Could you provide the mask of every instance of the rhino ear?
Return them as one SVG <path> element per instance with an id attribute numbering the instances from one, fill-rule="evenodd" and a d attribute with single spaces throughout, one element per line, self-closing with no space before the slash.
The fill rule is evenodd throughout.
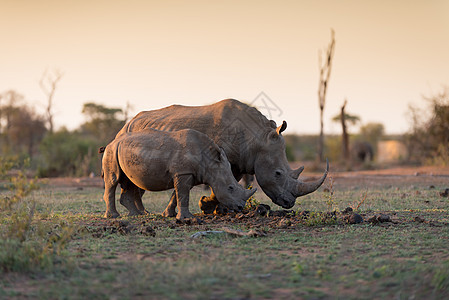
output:
<path id="1" fill-rule="evenodd" d="M 282 124 L 283 125 L 281 125 L 278 127 L 277 127 L 276 131 L 279 136 L 287 127 L 287 122 L 284 120 Z"/>
<path id="2" fill-rule="evenodd" d="M 221 162 L 224 153 L 223 149 L 219 148 L 220 147 L 213 145 L 215 146 L 210 146 L 209 148 L 211 155 L 212 159 L 217 162 Z"/>
<path id="3" fill-rule="evenodd" d="M 221 160 L 223 160 L 227 159 L 226 153 L 225 152 L 223 148 L 219 147 L 220 151 L 220 156 Z"/>

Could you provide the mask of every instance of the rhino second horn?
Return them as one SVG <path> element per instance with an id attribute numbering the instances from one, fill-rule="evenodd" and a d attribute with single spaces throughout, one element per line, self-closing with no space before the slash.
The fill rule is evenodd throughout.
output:
<path id="1" fill-rule="evenodd" d="M 294 195 L 297 197 L 303 196 L 307 194 L 311 193 L 318 189 L 322 184 L 326 178 L 329 170 L 329 163 L 327 158 L 326 161 L 326 169 L 322 177 L 319 179 L 315 181 L 311 182 L 303 182 L 299 180 L 298 181 L 297 188 Z"/>
<path id="2" fill-rule="evenodd" d="M 290 172 L 290 176 L 295 179 L 298 179 L 299 175 L 301 174 L 304 169 L 304 166 L 302 166 L 297 169 L 293 170 Z"/>

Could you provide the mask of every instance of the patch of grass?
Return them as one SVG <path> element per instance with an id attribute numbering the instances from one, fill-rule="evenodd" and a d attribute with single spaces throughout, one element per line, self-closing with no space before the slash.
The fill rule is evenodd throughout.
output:
<path id="1" fill-rule="evenodd" d="M 0 222 L 1 226 L 0 231 L 0 272 L 32 272 L 50 268 L 57 263 L 62 252 L 71 236 L 71 229 L 67 229 L 67 226 L 52 227 L 56 224 L 45 224 L 36 220 L 36 203 L 25 198 L 34 190 L 38 189 L 36 182 L 27 178 L 24 171 L 18 171 L 17 175 L 11 176 L 9 175 L 12 168 L 18 165 L 17 160 L 13 159 L 6 161 L 2 159 L 0 163 L 0 174 L 10 182 L 9 191 L 0 195 Z"/>
<path id="2" fill-rule="evenodd" d="M 30 232 L 39 228 L 35 223 L 38 218 L 44 228 L 54 234 L 55 241 L 63 240 L 58 249 L 58 243 L 51 247 L 52 268 L 42 270 L 38 277 L 25 273 L 22 281 L 14 279 L 14 273 L 3 273 L 0 282 L 0 297 L 35 298 L 82 298 L 101 299 L 113 297 L 127 299 L 137 298 L 154 299 L 218 299 L 249 298 L 253 299 L 332 298 L 359 299 L 369 295 L 375 298 L 426 298 L 445 299 L 449 294 L 449 248 L 448 203 L 432 190 L 410 186 L 337 189 L 334 185 L 331 200 L 329 193 L 317 192 L 301 198 L 301 204 L 294 207 L 296 211 L 315 211 L 306 223 L 285 228 L 273 228 L 262 222 L 259 227 L 268 231 L 267 237 L 232 237 L 228 235 L 214 235 L 199 239 L 189 238 L 194 232 L 206 230 L 219 230 L 223 225 L 218 222 L 199 225 L 177 224 L 173 218 L 162 218 L 156 214 L 163 211 L 172 192 L 146 193 L 142 201 L 153 215 L 138 217 L 126 217 L 126 212 L 117 201 L 117 205 L 122 217 L 115 221 L 129 222 L 134 231 L 129 233 L 109 230 L 113 222 L 102 218 L 106 206 L 101 198 L 104 190 L 97 188 L 51 188 L 45 186 L 25 197 L 26 203 L 35 202 L 33 220 Z M 375 225 L 366 222 L 356 225 L 338 224 L 326 211 L 334 210 L 341 211 L 350 205 L 358 207 L 358 213 L 383 212 L 395 217 L 398 222 Z M 194 188 L 191 194 L 190 208 L 193 213 L 199 213 L 197 199 L 209 192 Z M 279 209 L 260 192 L 255 201 L 269 205 L 274 209 Z M 139 234 L 141 226 L 149 226 L 155 229 L 155 236 Z M 252 229 L 243 223 L 229 225 L 244 230 Z M 416 216 L 423 218 L 425 222 L 415 221 Z"/>

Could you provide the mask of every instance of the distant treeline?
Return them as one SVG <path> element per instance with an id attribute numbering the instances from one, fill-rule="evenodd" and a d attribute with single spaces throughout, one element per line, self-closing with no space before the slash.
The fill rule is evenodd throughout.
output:
<path id="1" fill-rule="evenodd" d="M 100 174 L 101 157 L 98 153 L 98 148 L 109 143 L 125 123 L 126 112 L 120 108 L 110 108 L 90 102 L 83 105 L 82 112 L 86 120 L 80 127 L 72 131 L 62 128 L 55 132 L 49 130 L 48 121 L 44 116 L 40 115 L 24 101 L 24 97 L 15 91 L 8 91 L 0 94 L 0 152 L 3 157 L 13 156 L 21 160 L 30 159 L 31 168 L 41 177 L 68 176 L 86 176 L 92 173 L 96 175 Z"/>
<path id="2" fill-rule="evenodd" d="M 0 153 L 2 157 L 14 156 L 20 160 L 29 159 L 31 168 L 38 176 L 44 177 L 67 176 L 85 176 L 92 174 L 99 175 L 101 171 L 101 157 L 98 153 L 98 147 L 107 145 L 115 136 L 125 123 L 128 115 L 127 108 L 111 108 L 91 102 L 84 104 L 81 112 L 85 117 L 85 122 L 78 128 L 72 131 L 62 128 L 52 133 L 52 116 L 39 114 L 29 105 L 25 101 L 23 95 L 11 90 L 0 94 Z M 360 126 L 359 132 L 350 134 L 350 144 L 354 145 L 358 142 L 364 142 L 371 145 L 375 157 L 377 144 L 380 140 L 387 139 L 400 140 L 405 144 L 408 150 L 408 157 L 403 159 L 408 162 L 444 165 L 449 165 L 449 105 L 448 88 L 441 93 L 431 98 L 426 98 L 430 107 L 424 112 L 416 108 L 410 107 L 411 123 L 412 129 L 406 134 L 399 136 L 385 136 L 383 124 L 377 123 L 370 123 Z M 313 161 L 317 160 L 318 135 L 301 135 L 285 134 L 287 159 L 291 161 Z M 343 162 L 342 137 L 338 135 L 326 135 L 324 143 L 324 156 L 334 163 Z"/>

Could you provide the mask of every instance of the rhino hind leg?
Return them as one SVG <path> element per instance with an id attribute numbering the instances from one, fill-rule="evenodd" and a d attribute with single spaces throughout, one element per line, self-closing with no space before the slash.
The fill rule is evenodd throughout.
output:
<path id="1" fill-rule="evenodd" d="M 145 190 L 142 189 L 134 185 L 133 192 L 134 193 L 133 197 L 135 205 L 139 211 L 143 214 L 149 214 L 149 213 L 144 207 L 142 201 L 143 194 L 145 193 Z"/>
<path id="2" fill-rule="evenodd" d="M 167 217 L 175 217 L 176 215 L 176 210 L 177 202 L 176 191 L 173 191 L 169 203 L 166 208 L 162 214 L 162 216 Z"/>
<path id="3" fill-rule="evenodd" d="M 144 212 L 138 209 L 135 202 L 136 202 L 136 198 L 140 195 L 139 188 L 135 185 L 123 174 L 123 175 L 120 181 L 121 187 L 120 203 L 124 206 L 126 207 L 129 212 L 128 216 L 133 216 L 140 215 L 144 214 Z"/>
<path id="4" fill-rule="evenodd" d="M 116 208 L 115 201 L 115 192 L 117 184 L 116 182 L 114 186 L 114 184 L 105 184 L 105 189 L 104 196 L 103 198 L 106 204 L 107 208 L 107 209 L 104 216 L 106 218 L 116 218 L 120 216 Z"/>
<path id="5" fill-rule="evenodd" d="M 193 186 L 194 179 L 193 176 L 188 174 L 184 175 L 177 175 L 177 173 L 174 177 L 174 184 L 177 202 L 178 214 L 177 212 L 176 218 L 180 220 L 187 218 L 192 218 L 194 217 L 189 210 L 189 195 L 190 191 Z"/>
<path id="6" fill-rule="evenodd" d="M 120 171 L 118 167 L 111 158 L 111 151 L 107 151 L 104 156 L 102 164 L 104 184 L 105 188 L 103 198 L 106 204 L 106 211 L 104 215 L 105 218 L 116 218 L 120 216 L 116 208 L 115 200 L 115 194 L 116 188 L 120 180 L 118 179 Z"/>

